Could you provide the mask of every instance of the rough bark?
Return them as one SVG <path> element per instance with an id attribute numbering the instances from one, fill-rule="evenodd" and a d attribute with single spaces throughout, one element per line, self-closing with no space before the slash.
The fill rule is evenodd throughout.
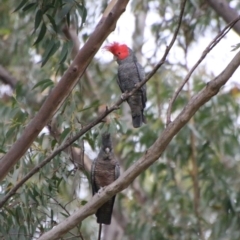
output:
<path id="1" fill-rule="evenodd" d="M 220 75 L 208 83 L 199 93 L 192 97 L 181 112 L 174 121 L 169 124 L 162 133 L 152 146 L 147 150 L 141 158 L 130 167 L 114 182 L 98 194 L 97 194 L 85 205 L 77 211 L 74 214 L 67 218 L 48 232 L 41 236 L 39 240 L 57 239 L 70 230 L 77 224 L 96 211 L 100 206 L 114 195 L 124 189 L 128 187 L 132 182 L 139 174 L 145 170 L 159 158 L 168 145 L 172 139 L 186 124 L 191 118 L 199 109 L 203 105 L 219 92 L 220 88 L 227 82 L 235 71 L 240 65 L 240 52 L 238 52 L 232 60 Z"/>

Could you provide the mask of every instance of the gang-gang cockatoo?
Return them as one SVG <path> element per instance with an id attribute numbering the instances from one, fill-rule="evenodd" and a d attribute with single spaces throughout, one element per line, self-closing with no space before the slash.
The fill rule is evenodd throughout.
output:
<path id="1" fill-rule="evenodd" d="M 128 92 L 132 91 L 136 86 L 139 83 L 145 79 L 145 73 L 143 67 L 141 66 L 132 50 L 125 44 L 121 44 L 116 42 L 113 43 L 103 47 L 114 55 L 119 66 L 118 69 L 118 73 L 117 82 L 123 94 L 126 90 Z M 143 122 L 146 123 L 146 120 L 143 112 L 146 105 L 147 98 L 146 93 L 146 83 L 141 88 L 137 90 L 134 94 L 127 99 L 129 105 L 131 110 L 132 119 L 132 123 L 134 128 L 139 128 Z"/>
<path id="2" fill-rule="evenodd" d="M 103 188 L 115 181 L 119 177 L 120 173 L 120 168 L 118 163 L 114 155 L 112 147 L 111 139 L 109 133 L 103 133 L 102 136 L 102 145 L 99 153 L 97 157 L 93 162 L 91 169 L 91 175 L 92 191 L 93 195 Z M 99 208 L 96 213 L 97 223 L 102 224 L 111 224 L 111 219 L 115 197 L 114 196 L 110 199 Z"/>

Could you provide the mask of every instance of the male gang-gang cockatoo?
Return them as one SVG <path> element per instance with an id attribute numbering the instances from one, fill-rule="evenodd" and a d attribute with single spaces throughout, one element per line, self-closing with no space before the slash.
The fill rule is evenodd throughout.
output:
<path id="1" fill-rule="evenodd" d="M 131 49 L 127 45 L 114 42 L 111 44 L 104 47 L 113 54 L 116 58 L 118 65 L 119 65 L 118 70 L 118 75 L 117 82 L 123 94 L 126 90 L 128 92 L 132 91 L 136 86 L 136 85 L 145 79 L 145 73 L 142 66 L 138 62 L 136 57 Z M 146 120 L 143 112 L 146 105 L 147 98 L 146 93 L 146 83 L 141 88 L 137 90 L 134 94 L 127 99 L 127 101 L 130 107 L 132 116 L 132 123 L 134 128 L 137 128 L 141 126 L 143 122 L 146 123 Z"/>

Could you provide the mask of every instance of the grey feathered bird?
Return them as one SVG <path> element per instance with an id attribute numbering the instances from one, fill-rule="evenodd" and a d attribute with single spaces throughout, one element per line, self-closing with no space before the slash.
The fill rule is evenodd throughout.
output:
<path id="1" fill-rule="evenodd" d="M 136 85 L 137 84 L 145 79 L 145 73 L 143 68 L 138 62 L 136 57 L 131 49 L 127 45 L 114 42 L 114 43 L 104 47 L 113 54 L 116 58 L 118 65 L 119 65 L 118 70 L 118 78 L 117 82 L 120 88 L 123 93 L 127 91 L 129 92 L 133 90 Z M 134 94 L 127 99 L 127 101 L 130 107 L 132 116 L 132 121 L 133 127 L 137 128 L 141 126 L 143 122 L 146 123 L 146 120 L 143 112 L 146 105 L 147 98 L 146 93 L 146 83 L 141 88 L 137 90 Z"/>
<path id="2" fill-rule="evenodd" d="M 102 145 L 99 153 L 97 157 L 93 162 L 91 169 L 91 175 L 92 189 L 93 195 L 97 193 L 99 189 L 104 187 L 110 184 L 116 180 L 119 176 L 120 174 L 120 170 L 119 165 L 113 153 L 112 149 L 112 145 L 110 135 L 109 133 L 104 133 L 102 136 Z M 111 219 L 115 197 L 114 195 L 112 198 L 105 203 L 97 210 L 96 215 L 97 219 L 97 223 L 102 224 L 111 224 Z"/>

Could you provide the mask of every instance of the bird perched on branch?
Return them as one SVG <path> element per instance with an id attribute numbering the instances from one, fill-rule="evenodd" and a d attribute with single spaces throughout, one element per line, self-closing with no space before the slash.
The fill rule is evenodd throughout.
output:
<path id="1" fill-rule="evenodd" d="M 112 145 L 110 135 L 109 133 L 104 133 L 102 136 L 102 145 L 99 153 L 97 157 L 94 161 L 92 165 L 91 171 L 91 175 L 92 189 L 93 195 L 97 193 L 102 188 L 112 183 L 119 177 L 120 173 L 120 168 L 118 163 L 113 153 Z M 111 219 L 115 197 L 114 196 L 110 199 L 99 208 L 96 213 L 97 221 L 100 225 L 101 230 L 101 224 L 111 224 Z"/>
<path id="2" fill-rule="evenodd" d="M 118 70 L 118 75 L 117 82 L 123 94 L 126 90 L 128 92 L 132 91 L 136 86 L 139 83 L 145 79 L 145 73 L 142 66 L 138 62 L 136 57 L 131 49 L 126 45 L 115 42 L 111 44 L 104 47 L 104 48 L 112 53 L 116 58 L 118 65 L 119 65 Z M 146 123 L 146 120 L 143 112 L 146 105 L 147 98 L 146 93 L 146 85 L 144 84 L 141 88 L 137 90 L 134 94 L 127 99 L 127 101 L 130 107 L 132 116 L 132 123 L 134 128 L 137 128 L 141 126 L 143 122 Z"/>

